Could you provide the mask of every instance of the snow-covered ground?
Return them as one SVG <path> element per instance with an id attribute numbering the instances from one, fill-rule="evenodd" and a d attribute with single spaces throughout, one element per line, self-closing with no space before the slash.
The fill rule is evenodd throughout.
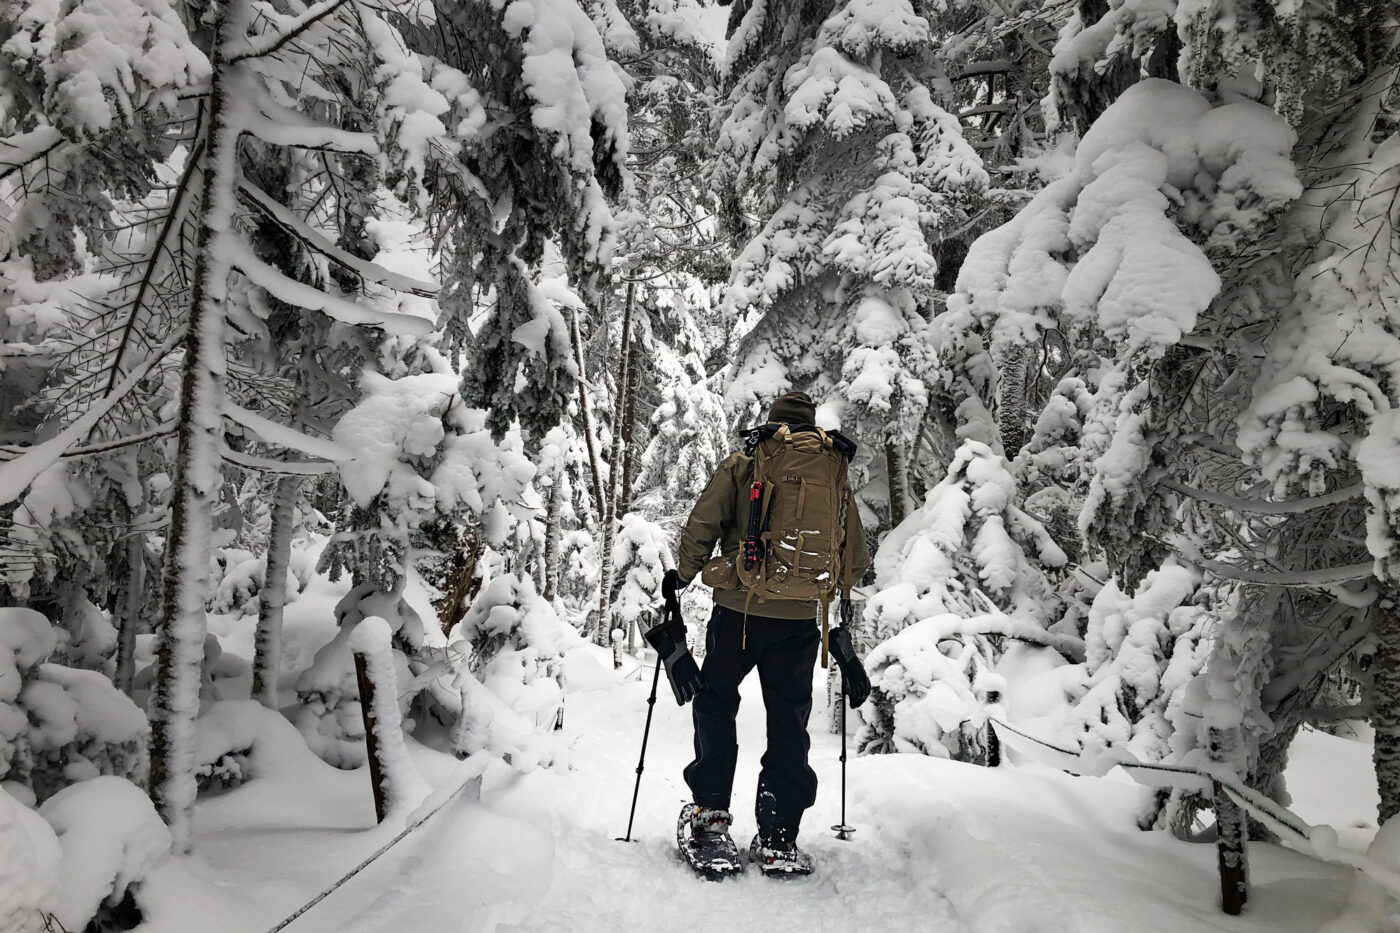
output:
<path id="1" fill-rule="evenodd" d="M 288 927 L 293 932 L 387 933 L 402 930 L 534 933 L 538 931 L 693 930 L 1051 931 L 1314 931 L 1342 910 L 1352 873 L 1271 845 L 1251 846 L 1251 903 L 1242 918 L 1219 913 L 1214 848 L 1132 828 L 1146 791 L 1126 781 L 1074 777 L 1034 766 L 990 770 L 912 754 L 851 759 L 848 821 L 858 829 L 852 841 L 837 841 L 828 828 L 839 819 L 839 738 L 814 722 L 813 761 L 821 780 L 820 800 L 805 820 L 802 841 L 819 864 L 813 877 L 779 883 L 752 873 L 720 883 L 699 882 L 676 858 L 672 839 L 675 814 L 688 797 L 679 772 L 690 756 L 689 708 L 679 709 L 661 686 L 631 844 L 616 839 L 625 832 L 651 671 L 614 676 L 606 652 L 587 646 L 569 655 L 568 770 L 515 774 L 499 763 L 487 770 L 480 799 L 465 793 L 385 856 Z M 143 901 L 153 907 L 144 933 L 244 933 L 268 930 L 392 836 L 396 826 L 375 827 L 367 773 L 336 771 L 312 756 L 274 717 L 266 723 L 277 766 L 239 788 L 200 801 L 196 855 L 167 863 L 149 882 Z M 1342 827 L 1344 845 L 1362 848 L 1373 832 L 1374 801 L 1364 743 L 1308 732 L 1299 741 L 1290 778 L 1297 813 Z M 764 725 L 756 677 L 746 684 L 740 719 L 741 759 L 735 793 L 736 839 L 746 845 Z M 411 742 L 419 770 L 439 788 L 456 786 L 463 764 Z"/>

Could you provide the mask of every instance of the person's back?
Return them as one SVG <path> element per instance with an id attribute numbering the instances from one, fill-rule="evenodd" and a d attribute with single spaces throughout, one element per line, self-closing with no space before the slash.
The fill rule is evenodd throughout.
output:
<path id="1" fill-rule="evenodd" d="M 668 572 L 664 588 L 669 601 L 698 575 L 714 589 L 714 609 L 707 628 L 705 661 L 695 684 L 677 686 L 677 672 L 695 668 L 666 661 L 678 698 L 694 694 L 695 759 L 683 772 L 695 799 L 681 811 L 677 841 L 692 864 L 707 857 L 710 865 L 741 867 L 728 829 L 732 821 L 729 808 L 738 750 L 735 729 L 741 680 L 757 667 L 767 715 L 768 747 L 763 757 L 755 808 L 758 831 L 750 848 L 750 860 L 758 861 L 765 872 L 810 872 L 810 860 L 794 846 L 803 813 L 815 800 L 817 779 L 807 760 L 810 744 L 807 726 L 812 704 L 813 672 L 824 641 L 816 618 L 823 607 L 814 599 L 783 598 L 779 592 L 838 592 L 848 597 L 850 584 L 864 573 L 870 563 L 858 512 L 842 472 L 838 508 L 807 508 L 806 497 L 824 494 L 826 480 L 805 488 L 806 478 L 790 472 L 784 477 L 800 484 L 798 511 L 812 527 L 798 531 L 797 564 L 805 551 L 801 535 L 832 536 L 841 543 L 831 558 L 839 578 L 820 585 L 783 588 L 763 579 L 754 534 L 769 544 L 777 540 L 765 522 L 772 518 L 774 490 L 753 487 L 760 472 L 754 460 L 773 453 L 762 448 L 733 454 L 721 463 L 693 509 L 680 540 L 677 570 Z M 770 425 L 813 426 L 816 409 L 809 397 L 794 392 L 775 401 L 768 418 Z M 869 684 L 846 636 L 833 639 L 833 652 L 846 678 L 853 707 L 868 697 Z M 777 572 L 792 573 L 791 560 Z"/>

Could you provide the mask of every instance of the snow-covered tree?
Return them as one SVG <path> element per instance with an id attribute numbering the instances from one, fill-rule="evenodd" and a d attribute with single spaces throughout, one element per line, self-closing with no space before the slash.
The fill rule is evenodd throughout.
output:
<path id="1" fill-rule="evenodd" d="M 738 412 L 790 389 L 810 390 L 817 398 L 833 397 L 843 430 L 866 441 L 887 477 L 889 507 L 896 523 L 904 511 L 905 456 L 928 399 L 924 384 L 933 374 L 922 333 L 939 293 L 934 246 L 944 229 L 964 222 L 968 205 L 988 184 L 979 159 L 963 139 L 957 119 L 944 109 L 940 66 L 933 52 L 935 6 L 903 0 L 853 0 L 808 7 L 779 3 L 741 3 L 732 9 L 726 66 L 727 97 L 722 108 L 713 181 L 725 196 L 724 220 L 736 231 L 747 231 L 746 214 L 757 214 L 757 228 L 737 256 L 725 301 L 740 339 L 727 396 Z"/>
<path id="2" fill-rule="evenodd" d="M 973 615 L 995 607 L 1033 626 L 1048 627 L 1058 616 L 1052 574 L 1064 567 L 1066 558 L 1042 525 L 1016 505 L 1017 484 L 1005 460 L 979 442 L 967 441 L 949 466 L 946 478 L 928 494 L 927 501 L 882 541 L 875 562 L 877 592 L 866 605 L 865 620 L 872 642 L 883 641 L 919 619 L 942 613 Z"/>
<path id="3" fill-rule="evenodd" d="M 610 625 L 624 632 L 630 650 L 635 648 L 638 634 L 654 624 L 650 617 L 660 601 L 661 579 L 673 561 L 674 539 L 664 528 L 636 512 L 623 516 L 620 529 L 614 541 L 615 592 L 612 599 Z"/>
<path id="4" fill-rule="evenodd" d="M 874 646 L 865 662 L 872 679 L 872 701 L 859 744 L 864 752 L 913 750 L 985 763 L 987 756 L 986 719 L 1005 686 L 993 670 L 1006 638 L 1056 648 L 1073 658 L 1084 650 L 1076 636 L 1050 630 L 1058 615 L 1053 573 L 1065 566 L 1065 556 L 1043 526 L 1016 505 L 1017 484 L 1006 461 L 981 442 L 967 441 L 950 464 L 946 478 L 930 492 L 926 502 L 886 536 L 875 556 L 876 590 L 865 606 L 862 639 Z"/>
<path id="5" fill-rule="evenodd" d="M 1207 735 L 1179 720 L 1172 755 L 1204 754 L 1239 771 L 1253 786 L 1276 795 L 1288 744 L 1333 670 L 1382 616 L 1362 540 L 1360 448 L 1377 395 L 1363 387 L 1390 378 L 1368 368 L 1377 339 L 1353 342 L 1359 319 L 1336 325 L 1338 313 L 1383 306 L 1394 221 L 1365 194 L 1388 166 L 1385 139 L 1395 130 L 1380 101 L 1395 99 L 1394 35 L 1370 2 L 1289 11 L 1267 4 L 1239 15 L 1219 5 L 1184 3 L 1154 10 L 1128 3 L 1109 7 L 1080 4 L 1057 42 L 1049 104 L 1052 124 L 1083 133 L 1062 147 L 1072 161 L 1018 216 L 974 245 L 939 329 L 948 382 L 976 402 L 962 408 L 961 430 L 983 437 L 991 414 L 1007 437 L 1007 413 L 1026 398 L 1007 362 L 1053 333 L 1069 344 L 1068 376 L 1083 380 L 1094 401 L 1082 405 L 1079 436 L 1023 459 L 1078 460 L 1088 489 L 1080 523 L 1090 549 L 1107 557 L 1119 585 L 1128 594 L 1171 555 L 1209 574 L 1203 611 L 1219 620 L 1206 668 L 1184 695 L 1196 716 L 1206 709 L 1240 711 L 1211 719 Z M 1334 268 L 1345 283 L 1330 305 L 1325 297 Z M 1038 416 L 1033 405 L 1016 430 Z"/>
<path id="6" fill-rule="evenodd" d="M 549 734 L 562 723 L 564 711 L 563 652 L 580 638 L 538 594 L 529 578 L 507 573 L 498 576 L 485 586 L 454 633 L 471 650 L 466 664 L 458 671 L 456 685 L 461 692 L 462 714 L 452 733 L 453 748 L 461 758 L 482 750 L 504 757 L 520 771 L 554 763 L 561 753 Z"/>
<path id="7" fill-rule="evenodd" d="M 50 214 L 42 237 L 34 227 L 19 238 L 34 255 L 48 255 L 80 234 L 97 253 L 96 266 L 113 280 L 88 310 L 82 326 L 92 337 L 77 342 L 57 370 L 60 403 L 49 416 L 63 431 L 8 464 L 10 500 L 48 463 L 95 431 L 127 441 L 153 430 L 178 432 L 153 716 L 152 792 L 181 849 L 189 845 L 187 816 L 193 795 L 187 737 L 203 648 L 213 501 L 219 493 L 223 460 L 256 469 L 260 462 L 225 441 L 224 418 L 275 445 L 320 457 L 327 447 L 244 404 L 254 397 L 242 370 L 228 367 L 227 351 L 261 296 L 347 323 L 427 332 L 431 320 L 324 287 L 320 275 L 292 275 L 261 257 L 252 232 L 269 219 L 286 232 L 288 248 L 309 259 L 303 268 L 351 268 L 367 292 L 413 291 L 421 286 L 338 247 L 325 219 L 341 207 L 333 176 L 309 184 L 327 197 L 291 207 L 270 166 L 277 151 L 317 150 L 329 177 L 338 173 L 340 157 L 373 154 L 382 148 L 373 135 L 333 124 L 336 100 L 353 112 L 377 102 L 371 73 L 376 61 L 364 24 L 384 14 L 361 17 L 340 6 L 283 14 L 242 0 L 214 5 L 202 23 L 182 22 L 176 10 L 142 4 L 105 5 L 98 17 L 81 7 L 47 19 L 37 6 L 20 17 L 23 39 L 5 47 L 18 59 L 13 73 L 45 86 L 24 99 L 44 102 L 43 111 L 26 112 L 25 132 L 45 131 L 48 146 L 22 148 L 18 173 L 35 172 L 42 183 L 26 210 L 41 210 L 47 196 L 85 206 L 86 215 Z M 82 153 L 101 151 L 110 183 L 86 179 Z M 159 374 L 171 359 L 179 362 L 178 404 Z M 42 162 L 72 149 L 67 174 L 49 172 Z M 107 133 L 114 138 L 107 148 L 87 146 L 90 137 Z M 83 51 L 92 43 L 107 43 L 105 54 L 95 59 Z M 48 276 L 74 267 L 49 262 Z"/>
<path id="8" fill-rule="evenodd" d="M 463 370 L 463 393 L 468 403 L 488 412 L 492 431 L 501 437 L 516 420 L 528 436 L 539 439 L 562 417 L 579 375 L 571 350 L 569 323 L 556 305 L 539 294 L 534 280 L 549 241 L 557 241 L 571 283 L 592 297 L 614 246 L 613 219 L 606 198 L 623 187 L 628 143 L 624 81 L 593 21 L 575 0 L 556 0 L 512 6 L 436 0 L 399 25 L 403 40 L 386 30 L 377 35 L 377 47 L 387 60 L 385 135 L 406 154 L 396 183 L 406 201 L 422 200 L 444 240 L 442 312 L 448 354 L 470 348 L 472 364 Z"/>

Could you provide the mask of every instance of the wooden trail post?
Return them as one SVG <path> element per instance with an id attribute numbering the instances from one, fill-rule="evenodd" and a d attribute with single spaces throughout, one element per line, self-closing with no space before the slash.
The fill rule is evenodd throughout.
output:
<path id="1" fill-rule="evenodd" d="M 374 684 L 368 673 L 367 662 L 363 653 L 359 651 L 353 651 L 353 659 L 360 700 L 377 823 L 382 823 L 386 817 L 387 807 L 384 785 L 384 776 L 380 760 L 374 711 Z"/>

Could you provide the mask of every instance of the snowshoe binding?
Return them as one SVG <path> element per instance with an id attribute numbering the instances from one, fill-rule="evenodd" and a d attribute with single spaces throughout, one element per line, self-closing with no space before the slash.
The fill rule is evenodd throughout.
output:
<path id="1" fill-rule="evenodd" d="M 707 808 L 691 803 L 682 807 L 677 824 L 677 842 L 680 855 L 699 875 L 711 880 L 719 880 L 727 876 L 740 873 L 743 869 L 738 850 L 729 832 L 733 816 L 726 810 Z"/>
<path id="2" fill-rule="evenodd" d="M 800 849 L 792 842 L 785 843 L 777 841 L 765 842 L 756 834 L 749 848 L 749 862 L 757 865 L 764 876 L 779 877 L 793 877 L 809 875 L 814 871 L 814 864 L 810 855 Z"/>

